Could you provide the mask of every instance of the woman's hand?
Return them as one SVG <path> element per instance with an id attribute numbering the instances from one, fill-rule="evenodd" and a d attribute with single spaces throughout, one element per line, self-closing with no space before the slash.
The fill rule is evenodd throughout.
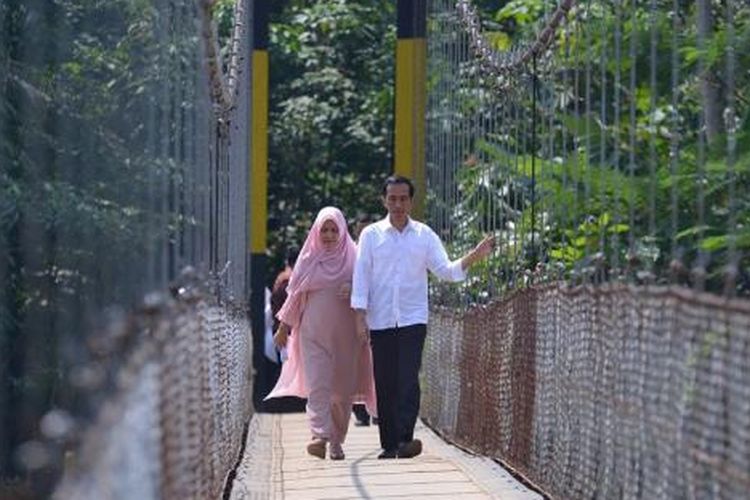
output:
<path id="1" fill-rule="evenodd" d="M 337 293 L 338 297 L 342 299 L 349 299 L 351 294 L 352 286 L 351 282 L 344 282 L 340 287 Z"/>
<path id="2" fill-rule="evenodd" d="M 278 348 L 282 348 L 286 346 L 288 339 L 289 330 L 289 326 L 282 322 L 274 335 L 273 339 L 274 343 Z"/>

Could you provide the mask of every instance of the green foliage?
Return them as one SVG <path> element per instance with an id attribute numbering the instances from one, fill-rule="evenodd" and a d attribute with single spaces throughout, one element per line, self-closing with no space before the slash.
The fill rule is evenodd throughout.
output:
<path id="1" fill-rule="evenodd" d="M 236 0 L 216 0 L 213 6 L 212 13 L 214 19 L 217 25 L 221 48 L 226 48 L 231 37 L 234 25 L 234 12 Z"/>
<path id="2" fill-rule="evenodd" d="M 513 21 L 516 25 L 521 26 L 528 25 L 539 19 L 543 12 L 544 6 L 544 0 L 510 0 L 496 13 L 494 17 L 496 21 L 500 22 L 509 21 Z"/>
<path id="3" fill-rule="evenodd" d="M 286 245 L 301 245 L 312 218 L 325 205 L 338 205 L 351 220 L 361 212 L 380 214 L 379 192 L 382 179 L 390 172 L 393 89 L 393 54 L 395 50 L 395 10 L 392 2 L 325 0 L 313 2 L 289 2 L 272 21 L 270 34 L 271 85 L 269 181 L 270 224 L 269 245 L 275 267 L 280 265 Z"/>
<path id="4" fill-rule="evenodd" d="M 48 9 L 47 16 L 35 16 L 39 6 L 32 4 L 17 8 L 19 43 L 31 43 L 36 33 L 61 34 L 54 50 L 37 46 L 40 59 L 21 59 L 23 52 L 5 54 L 6 59 L 0 63 L 11 71 L 4 77 L 7 93 L 3 96 L 0 118 L 6 125 L 0 157 L 4 165 L 14 165 L 14 169 L 4 170 L 0 185 L 1 198 L 10 201 L 0 231 L 6 235 L 19 216 L 28 224 L 40 224 L 45 231 L 59 233 L 57 260 L 47 264 L 64 269 L 78 269 L 82 255 L 79 251 L 82 234 L 96 234 L 99 241 L 108 242 L 112 253 L 101 258 L 121 259 L 131 249 L 141 249 L 147 244 L 146 217 L 138 203 L 159 170 L 167 175 L 180 167 L 172 163 L 163 163 L 141 147 L 146 141 L 146 116 L 143 110 L 154 106 L 150 102 L 168 72 L 188 54 L 189 46 L 173 45 L 169 54 L 155 53 L 156 35 L 152 29 L 156 14 L 148 2 L 72 2 L 60 1 Z"/>
<path id="5" fill-rule="evenodd" d="M 637 5 L 600 0 L 577 4 L 568 15 L 568 27 L 560 27 L 550 54 L 539 62 L 535 100 L 530 76 L 519 77 L 513 89 L 496 101 L 508 111 L 503 132 L 476 138 L 462 128 L 453 140 L 470 144 L 469 157 L 457 171 L 459 194 L 454 203 L 432 197 L 432 204 L 450 215 L 454 250 L 466 249 L 492 226 L 504 245 L 502 252 L 487 263 L 485 272 L 495 272 L 504 283 L 517 283 L 522 273 L 537 272 L 536 263 L 542 260 L 549 277 L 590 277 L 598 268 L 605 275 L 655 276 L 662 283 L 670 279 L 670 259 L 678 259 L 687 267 L 708 267 L 707 288 L 722 291 L 722 274 L 734 248 L 739 267 L 738 293 L 750 293 L 750 196 L 750 53 L 740 48 L 750 46 L 750 6 L 733 1 L 733 38 L 729 39 L 725 3 L 712 3 L 701 47 L 697 30 L 699 15 L 695 4 L 682 4 L 676 18 L 672 2 L 658 0 L 653 11 L 648 4 Z M 512 0 L 499 9 L 485 6 L 482 16 L 491 30 L 487 35 L 497 50 L 521 49 L 539 33 L 544 16 L 556 7 L 541 0 Z M 471 68 L 460 67 L 457 73 L 431 76 L 431 85 L 455 87 L 453 107 L 468 116 L 496 113 L 497 107 L 476 101 L 480 91 L 471 88 Z M 728 126 L 727 56 L 730 39 L 735 49 L 734 93 L 735 123 Z M 536 116 L 536 137 L 532 136 L 531 116 Z M 615 57 L 616 43 L 620 44 L 620 58 Z M 631 92 L 631 68 L 635 79 Z"/>
<path id="6" fill-rule="evenodd" d="M 108 306 L 131 307 L 149 291 L 164 284 L 173 263 L 164 256 L 191 230 L 198 232 L 198 222 L 188 215 L 189 198 L 203 188 L 188 185 L 185 172 L 203 161 L 193 149 L 190 140 L 205 139 L 197 149 L 208 143 L 212 127 L 208 91 L 200 77 L 200 41 L 195 17 L 197 5 L 191 0 L 155 2 L 148 0 L 9 0 L 0 2 L 0 134 L 0 346 L 0 416 L 5 424 L 0 433 L 0 478 L 18 463 L 12 452 L 20 442 L 39 438 L 38 418 L 52 408 L 90 410 L 69 377 L 73 368 L 89 360 L 85 336 L 102 330 L 89 322 Z M 42 473 L 51 479 L 54 470 L 45 468 Z M 39 491 L 52 485 L 46 478 Z"/>

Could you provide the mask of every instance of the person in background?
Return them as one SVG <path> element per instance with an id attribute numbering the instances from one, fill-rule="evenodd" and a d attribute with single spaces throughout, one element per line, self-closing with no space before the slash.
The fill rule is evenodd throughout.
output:
<path id="1" fill-rule="evenodd" d="M 271 303 L 271 291 L 266 287 L 264 290 L 265 297 L 264 298 L 265 302 L 264 313 L 265 318 L 264 353 L 266 359 L 275 365 L 279 365 L 281 363 L 280 354 L 276 348 L 273 339 L 273 326 L 274 324 Z M 280 367 L 275 366 L 268 371 L 271 375 L 271 383 L 275 384 L 275 382 L 278 377 Z"/>
<path id="2" fill-rule="evenodd" d="M 266 393 L 270 392 L 275 385 L 281 373 L 282 363 L 286 361 L 288 353 L 286 348 L 277 348 L 273 337 L 279 326 L 279 322 L 276 316 L 287 296 L 286 289 L 300 249 L 296 246 L 290 246 L 285 253 L 284 267 L 276 276 L 271 290 L 267 292 L 266 315 L 266 325 L 267 329 L 265 343 L 265 356 L 268 361 L 265 365 L 268 383 Z M 292 396 L 263 401 L 261 411 L 276 413 L 303 412 L 305 408 L 305 400 Z"/>
<path id="3" fill-rule="evenodd" d="M 372 346 L 380 443 L 383 450 L 377 458 L 410 458 L 422 453 L 422 442 L 413 436 L 420 405 L 419 375 L 428 317 L 428 270 L 443 280 L 458 281 L 465 279 L 467 270 L 472 264 L 490 255 L 494 245 L 494 236 L 485 237 L 475 248 L 459 259 L 450 261 L 441 240 L 430 227 L 410 218 L 415 188 L 409 179 L 401 176 L 391 176 L 386 180 L 382 189 L 382 201 L 388 213 L 386 217 L 366 227 L 360 235 L 351 294 L 351 306 L 356 312 L 357 331 L 362 339 L 369 340 Z"/>
<path id="4" fill-rule="evenodd" d="M 286 360 L 288 355 L 285 348 L 277 349 L 273 339 L 274 332 L 278 329 L 279 322 L 276 316 L 286 299 L 287 294 L 286 290 L 291 273 L 299 252 L 298 247 L 291 247 L 286 251 L 285 260 L 285 267 L 277 275 L 274 281 L 272 290 L 266 290 L 266 324 L 265 355 L 270 360 L 276 365 L 271 376 L 271 387 L 275 384 L 280 373 L 280 363 Z"/>
<path id="5" fill-rule="evenodd" d="M 355 403 L 352 408 L 352 411 L 355 417 L 355 426 L 369 426 L 371 421 L 371 417 L 367 410 L 365 405 L 360 403 Z M 355 240 L 358 240 L 362 230 L 375 220 L 376 218 L 370 214 L 362 212 L 357 215 L 354 225 L 354 228 L 353 232 Z M 373 424 L 378 421 L 375 417 Z"/>
<path id="6" fill-rule="evenodd" d="M 307 412 L 312 439 L 307 446 L 307 453 L 325 459 L 327 447 L 331 459 L 339 460 L 344 458 L 343 444 L 347 434 L 352 402 L 363 401 L 375 412 L 375 396 L 371 352 L 366 342 L 356 334 L 354 312 L 349 305 L 349 300 L 356 247 L 349 233 L 343 214 L 336 207 L 325 207 L 318 213 L 291 274 L 287 288 L 287 298 L 277 315 L 280 323 L 274 338 L 278 346 L 288 348 L 289 358 L 283 365 L 278 382 L 266 399 L 282 396 L 307 397 Z"/>
<path id="7" fill-rule="evenodd" d="M 292 271 L 298 257 L 299 252 L 299 248 L 295 246 L 289 248 L 286 253 L 285 262 L 285 268 L 276 276 L 271 293 L 271 297 L 270 302 L 273 321 L 272 331 L 277 331 L 279 325 L 279 321 L 276 316 L 287 297 L 287 288 Z"/>

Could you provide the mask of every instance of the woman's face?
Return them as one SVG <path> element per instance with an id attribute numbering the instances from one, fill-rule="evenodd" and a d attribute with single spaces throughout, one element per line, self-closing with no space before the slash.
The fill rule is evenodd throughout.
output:
<path id="1" fill-rule="evenodd" d="M 332 250 L 336 245 L 338 241 L 339 237 L 339 230 L 337 226 L 333 220 L 329 219 L 323 222 L 323 224 L 321 228 L 320 235 L 321 242 L 325 250 Z"/>

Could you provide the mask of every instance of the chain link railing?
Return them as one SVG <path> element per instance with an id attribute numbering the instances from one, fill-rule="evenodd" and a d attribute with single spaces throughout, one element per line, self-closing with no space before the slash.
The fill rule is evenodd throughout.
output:
<path id="1" fill-rule="evenodd" d="M 745 1 L 693 2 L 612 0 L 511 2 L 492 12 L 480 12 L 487 3 L 443 0 L 429 4 L 428 200 L 431 225 L 443 236 L 452 253 L 460 256 L 488 232 L 497 235 L 497 251 L 475 269 L 461 287 L 432 283 L 433 308 L 425 352 L 423 417 L 449 439 L 501 461 L 554 498 L 746 498 L 750 489 L 750 266 L 748 254 L 750 109 L 748 99 L 750 58 L 737 50 L 750 39 L 750 9 Z"/>
<path id="2" fill-rule="evenodd" d="M 98 418 L 81 436 L 79 446 L 68 452 L 66 474 L 54 497 L 62 499 L 141 498 L 220 498 L 229 473 L 238 460 L 243 434 L 251 409 L 251 343 L 246 311 L 231 304 L 220 304 L 209 294 L 192 287 L 183 286 L 178 289 L 176 298 L 152 295 L 141 310 L 124 321 L 120 331 L 109 332 L 120 346 L 131 345 L 132 349 L 124 358 L 118 371 L 116 384 L 108 395 Z"/>

